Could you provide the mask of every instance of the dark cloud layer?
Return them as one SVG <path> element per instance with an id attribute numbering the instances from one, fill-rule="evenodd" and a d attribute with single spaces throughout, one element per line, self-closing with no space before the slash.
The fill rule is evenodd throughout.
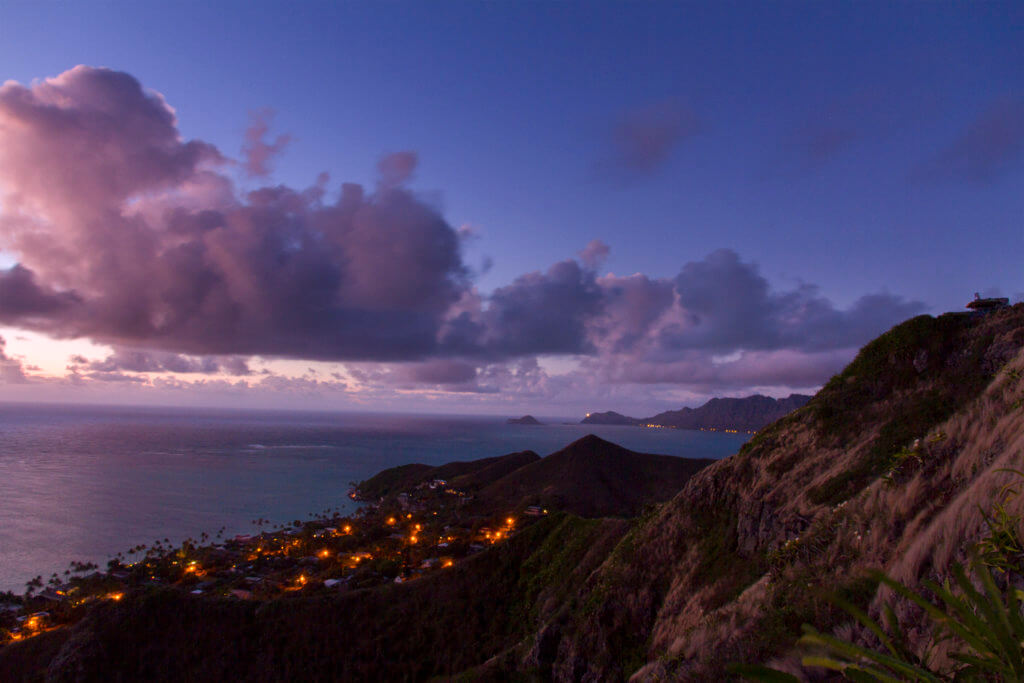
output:
<path id="1" fill-rule="evenodd" d="M 600 312 L 603 298 L 592 271 L 586 270 L 572 259 L 554 264 L 544 273 L 535 272 L 518 277 L 511 284 L 496 290 L 490 297 L 489 304 L 483 315 L 483 333 L 480 343 L 481 349 L 507 356 L 538 354 L 584 353 L 592 349 L 586 334 L 586 321 Z"/>
<path id="2" fill-rule="evenodd" d="M 507 356 L 534 354 L 621 354 L 645 350 L 663 357 L 691 350 L 719 353 L 747 350 L 793 349 L 811 352 L 858 346 L 894 323 L 923 311 L 923 304 L 884 293 L 862 297 L 847 310 L 838 309 L 811 285 L 802 285 L 787 291 L 773 291 L 755 264 L 743 262 L 735 251 L 723 249 L 684 265 L 677 277 L 654 279 L 642 275 L 597 277 L 593 271 L 570 259 L 556 264 L 544 273 L 529 273 L 493 293 L 486 305 L 462 314 L 453 329 L 464 336 L 449 341 L 463 352 Z"/>
<path id="3" fill-rule="evenodd" d="M 840 310 L 809 285 L 774 291 L 755 265 L 724 249 L 685 264 L 674 278 L 596 274 L 610 248 L 596 239 L 574 258 L 522 276 L 484 297 L 472 287 L 472 273 L 462 261 L 460 234 L 406 186 L 418 164 L 415 152 L 401 152 L 383 157 L 375 190 L 348 183 L 330 200 L 326 176 L 304 191 L 272 184 L 243 194 L 226 174 L 227 160 L 209 143 L 182 140 L 172 108 L 128 74 L 78 66 L 59 76 L 28 87 L 9 82 L 0 87 L 0 243 L 20 263 L 0 273 L 0 322 L 67 338 L 87 337 L 115 348 L 105 360 L 76 359 L 73 372 L 105 381 L 131 381 L 138 373 L 249 374 L 248 355 L 352 362 L 399 361 L 387 371 L 357 370 L 356 380 L 474 392 L 551 390 L 555 383 L 536 362 L 536 355 L 584 356 L 588 374 L 611 381 L 707 384 L 821 382 L 843 354 L 924 306 L 886 294 L 874 294 Z M 634 172 L 650 172 L 663 164 L 674 147 L 698 129 L 694 114 L 676 105 L 662 105 L 627 116 L 616 135 L 619 165 Z M 258 177 L 287 142 L 286 135 L 266 143 L 270 117 L 265 113 L 256 116 L 246 139 L 246 169 Z M 272 377 L 267 382 L 297 381 L 294 390 L 325 386 L 319 379 Z"/>

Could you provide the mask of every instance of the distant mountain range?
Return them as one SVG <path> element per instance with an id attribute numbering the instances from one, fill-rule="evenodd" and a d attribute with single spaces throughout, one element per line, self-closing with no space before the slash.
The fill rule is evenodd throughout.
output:
<path id="1" fill-rule="evenodd" d="M 654 425 L 682 429 L 702 429 L 756 431 L 806 404 L 812 398 L 806 395 L 792 394 L 788 398 L 778 399 L 758 395 L 742 398 L 714 398 L 696 409 L 685 407 L 679 410 L 663 412 L 647 418 L 633 418 L 612 411 L 588 414 L 580 423 L 585 424 L 620 425 Z"/>

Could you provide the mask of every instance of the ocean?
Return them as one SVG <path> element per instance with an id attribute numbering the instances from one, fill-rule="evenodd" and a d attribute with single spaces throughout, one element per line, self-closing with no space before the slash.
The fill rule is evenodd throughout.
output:
<path id="1" fill-rule="evenodd" d="M 136 545 L 166 538 L 174 542 L 224 529 L 225 536 L 257 531 L 257 518 L 281 524 L 337 508 L 344 512 L 356 509 L 346 495 L 350 482 L 363 480 L 388 467 L 413 462 L 432 464 L 494 456 L 529 449 L 544 456 L 591 432 L 635 451 L 690 457 L 723 458 L 739 450 L 747 435 L 573 424 L 553 419 L 543 426 L 507 425 L 503 417 L 247 411 L 192 409 L 0 404 L 0 591 L 24 592 L 25 582 L 37 575 L 62 574 L 72 560 L 97 562 L 102 569 L 110 557 Z"/>

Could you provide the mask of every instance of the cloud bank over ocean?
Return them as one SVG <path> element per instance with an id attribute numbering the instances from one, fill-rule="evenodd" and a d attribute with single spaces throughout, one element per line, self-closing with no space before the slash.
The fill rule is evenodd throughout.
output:
<path id="1" fill-rule="evenodd" d="M 396 387 L 465 393 L 537 396 L 600 391 L 597 384 L 676 385 L 696 393 L 819 385 L 851 358 L 856 347 L 898 321 L 922 311 L 924 304 L 884 292 L 865 295 L 846 308 L 838 308 L 809 283 L 775 290 L 755 265 L 728 248 L 685 261 L 675 277 L 600 274 L 610 246 L 596 239 L 574 257 L 517 277 L 490 292 L 480 292 L 462 254 L 467 232 L 453 228 L 438 209 L 410 188 L 419 157 L 412 151 L 383 156 L 376 188 L 332 183 L 326 173 L 307 189 L 271 184 L 243 192 L 233 178 L 237 170 L 262 181 L 269 177 L 274 159 L 290 144 L 288 135 L 270 136 L 271 112 L 254 113 L 243 146 L 243 161 L 234 161 L 208 142 L 183 139 L 171 104 L 126 73 L 80 65 L 58 76 L 26 85 L 9 81 L 0 87 L 0 248 L 17 262 L 0 273 L 0 324 L 65 339 L 88 339 L 114 349 L 106 358 L 71 358 L 67 376 L 99 382 L 130 378 L 151 383 L 150 372 L 186 387 L 198 374 L 234 377 L 235 387 L 254 374 L 251 357 L 339 363 L 345 374 L 311 381 L 345 392 L 357 384 L 377 392 Z M 677 144 L 700 130 L 696 117 L 688 109 L 668 106 L 625 120 L 616 134 L 617 164 L 639 174 L 655 170 Z M 29 382 L 33 377 L 0 347 L 0 382 Z M 538 359 L 564 356 L 576 366 L 553 374 Z"/>

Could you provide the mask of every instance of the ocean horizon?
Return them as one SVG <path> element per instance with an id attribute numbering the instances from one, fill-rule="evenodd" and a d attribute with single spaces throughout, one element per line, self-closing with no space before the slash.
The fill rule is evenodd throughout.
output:
<path id="1" fill-rule="evenodd" d="M 268 520 L 270 526 L 308 518 L 328 510 L 355 512 L 357 505 L 346 496 L 350 483 L 361 481 L 386 468 L 413 462 L 440 464 L 532 449 L 544 457 L 590 432 L 635 451 L 696 458 L 723 458 L 737 451 L 749 436 L 740 434 L 569 423 L 572 418 L 537 416 L 544 426 L 508 425 L 507 416 L 374 413 L 7 403 L 0 406 L 0 519 L 0 591 L 22 592 L 28 579 L 63 572 L 72 560 L 96 562 L 102 569 L 116 553 L 166 538 L 175 543 L 205 532 L 213 536 L 222 529 L 225 537 L 259 530 L 253 520 Z"/>

